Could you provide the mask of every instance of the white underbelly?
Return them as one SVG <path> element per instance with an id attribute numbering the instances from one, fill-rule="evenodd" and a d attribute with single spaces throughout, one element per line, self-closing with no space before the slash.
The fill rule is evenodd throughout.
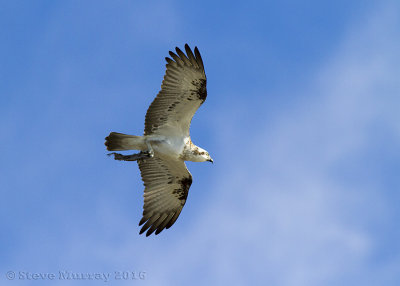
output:
<path id="1" fill-rule="evenodd" d="M 166 138 L 162 140 L 158 140 L 152 141 L 152 143 L 151 144 L 156 156 L 162 156 L 162 157 L 166 156 L 170 157 L 177 158 L 182 154 L 184 147 L 185 143 L 184 142 L 184 138 L 179 138 L 173 137 L 175 138 Z"/>

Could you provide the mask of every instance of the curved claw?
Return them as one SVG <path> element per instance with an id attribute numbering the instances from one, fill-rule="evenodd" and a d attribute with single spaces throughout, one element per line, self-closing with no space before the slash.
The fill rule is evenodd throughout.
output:
<path id="1" fill-rule="evenodd" d="M 124 159 L 124 155 L 114 152 L 109 153 L 107 155 L 109 156 L 114 155 L 114 159 L 117 160 L 122 160 Z"/>
<path id="2" fill-rule="evenodd" d="M 145 151 L 141 152 L 142 154 L 147 156 L 151 158 L 154 157 L 154 152 L 148 151 Z"/>

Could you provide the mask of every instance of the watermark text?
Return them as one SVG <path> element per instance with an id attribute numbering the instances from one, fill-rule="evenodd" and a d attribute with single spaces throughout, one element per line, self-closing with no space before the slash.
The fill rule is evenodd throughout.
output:
<path id="1" fill-rule="evenodd" d="M 99 281 L 108 282 L 112 280 L 144 280 L 146 277 L 146 271 L 123 271 L 101 272 L 78 272 L 65 270 L 61 270 L 56 272 L 41 272 L 19 271 L 9 271 L 5 274 L 6 280 L 63 280 L 67 281 L 88 280 L 95 280 Z"/>

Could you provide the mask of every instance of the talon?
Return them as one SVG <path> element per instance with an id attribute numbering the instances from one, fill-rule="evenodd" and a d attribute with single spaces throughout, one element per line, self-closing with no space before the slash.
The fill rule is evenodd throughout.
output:
<path id="1" fill-rule="evenodd" d="M 154 152 L 148 151 L 143 151 L 142 153 L 147 156 L 151 158 L 155 157 L 154 156 Z"/>
<path id="2" fill-rule="evenodd" d="M 109 156 L 114 155 L 114 159 L 117 160 L 123 160 L 123 157 L 125 157 L 121 154 L 114 152 L 107 154 Z"/>

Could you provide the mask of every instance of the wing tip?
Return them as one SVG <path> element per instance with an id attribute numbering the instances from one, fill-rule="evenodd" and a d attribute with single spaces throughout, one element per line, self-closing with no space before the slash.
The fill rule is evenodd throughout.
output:
<path id="1" fill-rule="evenodd" d="M 186 54 L 182 52 L 180 48 L 176 46 L 175 49 L 175 54 L 173 51 L 169 51 L 169 54 L 171 58 L 167 57 L 165 58 L 167 62 L 167 64 L 172 64 L 175 62 L 179 66 L 188 65 L 192 65 L 196 68 L 200 68 L 200 69 L 204 70 L 204 66 L 203 61 L 201 55 L 197 46 L 194 47 L 193 52 L 188 43 L 185 43 L 184 47 L 186 52 Z"/>
<path id="2" fill-rule="evenodd" d="M 169 55 L 173 58 L 178 56 L 174 53 L 175 52 L 170 51 L 169 50 Z"/>
<path id="3" fill-rule="evenodd" d="M 143 224 L 148 220 L 144 218 L 146 217 L 142 217 L 142 218 L 139 223 L 139 226 L 143 225 Z"/>
<path id="4" fill-rule="evenodd" d="M 160 234 L 163 230 L 168 229 L 175 223 L 179 216 L 181 212 L 181 211 L 177 210 L 169 213 L 161 217 L 152 223 L 147 223 L 140 229 L 139 234 L 140 235 L 146 232 L 146 237 L 147 237 L 154 233 L 156 235 Z M 150 219 L 152 218 L 149 218 L 145 219 L 143 217 L 139 224 L 139 226 Z"/>
<path id="5" fill-rule="evenodd" d="M 183 53 L 181 49 L 180 48 L 176 46 L 175 49 L 176 53 L 179 53 L 177 54 L 182 53 Z"/>

